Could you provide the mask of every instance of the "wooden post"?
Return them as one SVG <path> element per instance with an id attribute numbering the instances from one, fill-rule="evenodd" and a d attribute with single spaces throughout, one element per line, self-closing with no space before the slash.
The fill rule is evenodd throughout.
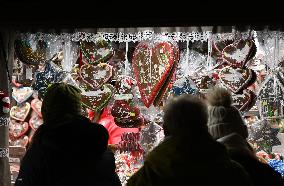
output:
<path id="1" fill-rule="evenodd" d="M 13 31 L 5 30 L 0 30 L 0 90 L 4 91 L 8 93 L 10 98 L 11 98 L 11 87 L 9 84 L 9 80 L 7 71 L 7 67 L 8 67 L 11 77 L 12 61 L 14 57 L 14 35 L 15 35 Z M 6 121 L 10 118 L 8 114 L 3 117 L 0 117 L 0 186 L 10 186 L 11 184 L 11 179 L 8 153 L 9 145 L 9 127 L 6 123 L 5 125 L 5 119 Z"/>

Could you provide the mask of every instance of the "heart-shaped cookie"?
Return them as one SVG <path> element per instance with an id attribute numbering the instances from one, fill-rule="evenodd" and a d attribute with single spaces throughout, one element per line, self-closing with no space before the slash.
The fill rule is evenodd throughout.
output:
<path id="1" fill-rule="evenodd" d="M 251 109 L 255 102 L 256 95 L 251 90 L 245 89 L 242 94 L 232 94 L 233 104 L 237 109 L 243 112 L 249 111 Z"/>
<path id="2" fill-rule="evenodd" d="M 31 128 L 35 131 L 37 130 L 39 126 L 43 124 L 43 119 L 35 112 L 34 111 L 31 115 L 31 117 L 29 121 L 29 124 Z"/>
<path id="3" fill-rule="evenodd" d="M 9 146 L 14 146 L 25 147 L 27 146 L 29 141 L 29 137 L 27 135 L 23 135 L 23 136 L 17 139 L 11 139 L 10 137 L 9 142 Z"/>
<path id="4" fill-rule="evenodd" d="M 13 87 L 12 96 L 16 101 L 19 105 L 20 104 L 26 101 L 33 95 L 33 91 L 31 87 L 27 87 L 17 88 Z"/>
<path id="5" fill-rule="evenodd" d="M 11 119 L 10 121 L 9 130 L 9 135 L 11 139 L 17 139 L 23 136 L 27 132 L 29 128 L 29 124 L 27 122 L 19 121 Z"/>
<path id="6" fill-rule="evenodd" d="M 251 85 L 253 76 L 253 72 L 251 69 L 247 69 L 233 68 L 229 66 L 224 68 L 219 72 L 219 77 L 222 84 L 227 88 L 234 93 L 237 93 L 249 86 Z"/>
<path id="7" fill-rule="evenodd" d="M 42 117 L 41 110 L 42 105 L 42 101 L 36 98 L 37 99 L 33 99 L 31 103 L 31 107 L 37 114 L 38 115 L 41 117 Z"/>
<path id="8" fill-rule="evenodd" d="M 10 117 L 16 120 L 23 121 L 25 121 L 26 118 L 29 113 L 30 109 L 30 104 L 27 102 L 18 106 L 13 106 L 10 111 Z"/>
<path id="9" fill-rule="evenodd" d="M 141 95 L 141 99 L 145 106 L 149 108 L 158 94 L 162 86 L 168 77 L 168 76 L 171 71 L 175 61 L 175 54 L 173 45 L 169 42 L 163 41 L 157 41 L 152 43 L 147 42 L 143 42 L 139 43 L 135 49 L 133 56 L 132 63 L 134 73 L 138 86 Z"/>
<path id="10" fill-rule="evenodd" d="M 102 108 L 108 103 L 111 98 L 113 94 L 114 88 L 113 86 L 109 84 L 104 84 L 106 85 L 103 85 L 102 89 L 94 90 L 95 91 L 82 92 L 82 105 L 96 112 L 101 111 Z"/>
<path id="11" fill-rule="evenodd" d="M 214 41 L 212 45 L 213 52 L 212 53 L 212 54 L 217 56 L 218 57 L 222 57 L 222 52 L 225 47 L 233 43 L 235 41 L 231 40 L 222 40 L 218 41 Z"/>
<path id="12" fill-rule="evenodd" d="M 84 41 L 80 42 L 80 48 L 84 57 L 85 61 L 90 64 L 97 64 L 101 62 L 105 62 L 110 58 L 112 57 L 113 53 L 113 49 L 110 44 L 105 41 L 102 41 L 102 40 L 95 43 L 94 42 L 90 42 Z"/>
<path id="13" fill-rule="evenodd" d="M 83 81 L 95 90 L 100 88 L 101 86 L 109 81 L 112 76 L 112 66 L 109 65 L 105 63 L 100 63 L 100 64 L 96 66 L 88 65 L 83 65 L 80 70 L 80 75 Z"/>
<path id="14" fill-rule="evenodd" d="M 242 68 L 246 65 L 247 61 L 251 58 L 253 54 L 253 50 L 255 50 L 254 45 L 255 45 L 253 41 L 250 39 L 245 40 L 241 39 L 241 40 L 225 47 L 222 52 L 222 56 L 225 61 L 231 66 L 235 67 Z"/>
<path id="15" fill-rule="evenodd" d="M 140 111 L 137 107 L 133 106 L 126 102 L 128 101 L 120 100 L 116 100 L 112 108 L 111 113 L 114 118 L 115 123 L 120 127 L 125 128 L 131 128 L 140 126 L 143 122 L 143 118 L 140 115 Z"/>
<path id="16" fill-rule="evenodd" d="M 25 40 L 15 40 L 15 50 L 16 54 L 20 61 L 29 65 L 37 65 L 44 62 L 46 59 L 46 54 L 47 44 L 46 42 L 41 40 L 37 42 L 36 49 L 34 50 L 29 42 Z"/>

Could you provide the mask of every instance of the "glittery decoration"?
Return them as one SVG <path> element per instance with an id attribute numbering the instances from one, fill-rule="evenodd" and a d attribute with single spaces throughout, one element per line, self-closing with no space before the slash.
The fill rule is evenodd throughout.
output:
<path id="1" fill-rule="evenodd" d="M 111 98 L 113 94 L 114 88 L 113 86 L 109 84 L 104 84 L 106 85 L 103 85 L 102 89 L 95 90 L 89 91 L 84 91 L 80 94 L 82 94 L 82 105 L 96 112 L 98 112 L 108 103 Z"/>
<path id="2" fill-rule="evenodd" d="M 30 108 L 30 103 L 26 102 L 18 106 L 13 106 L 10 111 L 10 117 L 16 120 L 23 121 L 25 121 L 26 118 L 29 113 L 31 106 Z"/>
<path id="3" fill-rule="evenodd" d="M 137 45 L 134 52 L 132 63 L 134 73 L 139 89 L 141 95 L 141 99 L 145 106 L 149 107 L 153 102 L 155 98 L 158 94 L 162 86 L 167 79 L 170 73 L 175 62 L 175 58 L 174 47 L 170 42 L 164 41 L 159 41 L 155 42 L 155 40 L 151 42 L 142 42 Z"/>
<path id="4" fill-rule="evenodd" d="M 95 90 L 100 88 L 101 86 L 109 81 L 112 76 L 112 66 L 109 65 L 105 63 L 100 63 L 100 64 L 96 66 L 88 65 L 83 65 L 80 70 L 80 75 L 83 81 Z"/>
<path id="5" fill-rule="evenodd" d="M 254 73 L 251 69 L 247 69 L 233 68 L 229 66 L 228 67 L 224 67 L 219 73 L 219 77 L 222 84 L 227 88 L 234 93 L 237 93 L 244 89 L 253 83 L 252 81 L 253 77 L 253 73 Z"/>
<path id="6" fill-rule="evenodd" d="M 281 144 L 278 138 L 276 137 L 279 131 L 279 129 L 275 128 L 271 128 L 270 125 L 267 120 L 263 120 L 255 122 L 251 125 L 248 126 L 248 130 L 249 134 L 248 141 L 252 143 L 255 147 L 256 145 L 256 150 L 258 151 L 262 150 L 268 153 L 271 153 L 272 151 L 272 146 L 280 145 Z"/>
<path id="7" fill-rule="evenodd" d="M 1 91 L 0 89 L 0 119 L 2 115 L 3 116 L 9 113 L 10 111 L 10 99 L 6 91 Z"/>
<path id="8" fill-rule="evenodd" d="M 274 72 L 267 76 L 263 83 L 261 85 L 258 92 L 258 106 L 261 118 L 265 118 L 276 117 L 283 117 L 284 101 L 283 95 L 284 91 L 284 87 L 282 82 L 283 80 L 280 75 L 280 71 L 274 71 Z"/>
<path id="9" fill-rule="evenodd" d="M 0 148 L 0 158 L 4 158 L 9 157 L 9 148 Z"/>
<path id="10" fill-rule="evenodd" d="M 222 52 L 222 56 L 225 61 L 231 66 L 241 68 L 245 66 L 248 60 L 249 60 L 254 56 L 256 51 L 256 47 L 253 41 L 249 39 L 247 40 L 239 40 L 239 41 L 225 47 Z"/>
<path id="11" fill-rule="evenodd" d="M 26 64 L 31 65 L 37 65 L 44 62 L 46 59 L 46 50 L 47 46 L 46 42 L 45 42 L 41 40 L 37 41 L 37 43 L 35 47 L 32 46 L 28 40 L 16 40 L 15 43 L 15 51 L 19 60 Z M 31 41 L 31 42 L 35 42 L 36 41 Z"/>
<path id="12" fill-rule="evenodd" d="M 189 78 L 183 77 L 185 78 L 181 78 L 176 81 L 175 82 L 172 89 L 173 94 L 177 96 L 179 95 L 186 94 L 190 94 L 197 95 L 199 91 L 197 87 L 193 81 Z"/>
<path id="13" fill-rule="evenodd" d="M 66 75 L 57 65 L 50 61 L 47 63 L 46 64 L 43 72 L 39 71 L 35 74 L 35 80 L 32 86 L 34 90 L 37 90 L 40 98 L 43 98 L 44 95 L 48 86 L 54 83 L 62 82 L 62 81 Z"/>
<path id="14" fill-rule="evenodd" d="M 274 170 L 280 173 L 283 178 L 284 176 L 284 164 L 283 160 L 279 160 L 274 159 L 270 160 L 269 159 L 268 163 Z"/>
<path id="15" fill-rule="evenodd" d="M 13 139 L 17 139 L 21 137 L 25 134 L 26 134 L 29 128 L 29 124 L 28 123 L 23 121 L 19 121 L 11 119 L 10 121 L 9 134 L 10 138 Z"/>
<path id="16" fill-rule="evenodd" d="M 233 102 L 233 106 L 235 106 L 238 110 L 242 112 L 246 112 L 250 110 L 254 105 L 256 102 L 256 97 L 255 93 L 250 90 L 247 89 L 243 91 L 242 94 L 236 94 L 232 93 Z"/>
<path id="17" fill-rule="evenodd" d="M 96 42 L 88 42 L 84 41 L 80 42 L 80 47 L 84 57 L 84 59 L 87 63 L 92 64 L 97 64 L 101 62 L 105 62 L 112 57 L 113 53 L 113 49 L 110 44 L 105 41 L 101 40 L 100 40 Z"/>
<path id="18" fill-rule="evenodd" d="M 27 87 L 17 88 L 13 87 L 12 90 L 12 97 L 16 100 L 18 104 L 21 104 L 26 101 L 32 96 L 33 92 L 32 88 L 31 87 Z"/>

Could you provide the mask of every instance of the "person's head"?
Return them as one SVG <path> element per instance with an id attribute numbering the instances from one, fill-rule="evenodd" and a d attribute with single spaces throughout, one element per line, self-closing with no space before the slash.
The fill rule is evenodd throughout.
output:
<path id="1" fill-rule="evenodd" d="M 56 83 L 48 87 L 46 92 L 44 96 L 41 110 L 43 118 L 44 123 L 52 123 L 68 116 L 81 115 L 82 108 L 81 103 L 81 91 L 77 88 L 71 85 L 64 83 Z"/>
<path id="2" fill-rule="evenodd" d="M 208 128 L 209 132 L 213 137 L 214 139 L 218 139 L 223 137 L 232 133 L 236 133 L 243 137 L 243 138 L 247 138 L 248 136 L 248 131 L 244 121 L 241 114 L 237 108 L 232 105 L 233 104 L 232 97 L 231 93 L 227 90 L 223 88 L 218 87 L 213 89 L 208 93 L 207 97 L 208 105 L 209 103 L 208 114 L 209 118 L 208 119 Z"/>
<path id="3" fill-rule="evenodd" d="M 186 94 L 174 98 L 165 106 L 164 111 L 164 117 L 163 115 L 164 122 L 163 126 L 164 126 L 165 135 L 179 135 L 192 136 L 196 136 L 196 134 L 208 133 L 207 124 L 208 113 L 206 104 L 200 99 L 196 96 Z"/>

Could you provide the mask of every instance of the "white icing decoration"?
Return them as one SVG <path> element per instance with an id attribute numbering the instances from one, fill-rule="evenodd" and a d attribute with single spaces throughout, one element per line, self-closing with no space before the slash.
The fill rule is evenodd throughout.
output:
<path id="1" fill-rule="evenodd" d="M 245 60 L 247 56 L 246 56 L 249 52 L 250 48 L 248 44 L 246 43 L 245 47 L 242 49 L 238 49 L 232 54 L 231 54 L 224 52 L 224 55 L 229 58 L 236 60 L 237 62 L 241 62 Z"/>

